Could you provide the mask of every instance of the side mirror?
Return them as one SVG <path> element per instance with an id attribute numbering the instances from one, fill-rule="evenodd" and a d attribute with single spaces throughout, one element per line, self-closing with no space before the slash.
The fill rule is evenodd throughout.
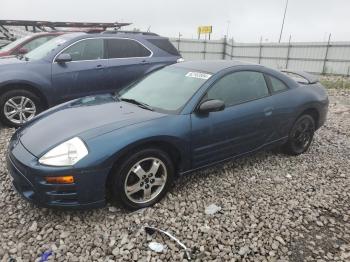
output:
<path id="1" fill-rule="evenodd" d="M 17 53 L 22 55 L 28 53 L 28 49 L 26 48 L 21 48 L 17 51 L 19 52 Z"/>
<path id="2" fill-rule="evenodd" d="M 222 100 L 218 100 L 214 99 L 215 100 L 208 100 L 201 103 L 198 109 L 199 114 L 200 113 L 204 113 L 205 114 L 211 112 L 215 112 L 224 110 L 225 106 L 225 104 Z"/>
<path id="3" fill-rule="evenodd" d="M 55 61 L 58 63 L 64 63 L 72 61 L 72 58 L 70 54 L 64 53 L 62 54 L 61 54 L 57 57 L 56 57 Z"/>

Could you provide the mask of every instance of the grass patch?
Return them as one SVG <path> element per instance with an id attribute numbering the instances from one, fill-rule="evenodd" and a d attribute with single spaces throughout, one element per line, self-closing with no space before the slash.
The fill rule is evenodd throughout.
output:
<path id="1" fill-rule="evenodd" d="M 349 77 L 331 76 L 324 76 L 326 77 L 321 77 L 320 81 L 322 85 L 329 89 L 350 89 L 350 79 Z"/>

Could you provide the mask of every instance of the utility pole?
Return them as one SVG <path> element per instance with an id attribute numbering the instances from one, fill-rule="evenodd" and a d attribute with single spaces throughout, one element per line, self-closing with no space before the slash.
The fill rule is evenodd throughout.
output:
<path id="1" fill-rule="evenodd" d="M 286 14 L 288 5 L 288 1 L 290 0 L 286 0 L 286 3 L 284 13 L 282 24 L 279 38 L 279 44 L 281 41 L 282 36 L 285 20 Z"/>
<path id="2" fill-rule="evenodd" d="M 226 39 L 229 39 L 229 32 L 230 22 L 232 21 L 228 20 L 227 21 L 227 26 Z"/>

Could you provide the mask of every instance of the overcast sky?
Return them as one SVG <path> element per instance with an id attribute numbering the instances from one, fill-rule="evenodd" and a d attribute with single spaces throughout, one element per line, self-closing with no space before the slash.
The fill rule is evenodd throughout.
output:
<path id="1" fill-rule="evenodd" d="M 132 26 L 125 29 L 139 28 L 146 31 L 150 27 L 152 31 L 162 35 L 175 37 L 180 33 L 187 38 L 196 38 L 198 25 L 213 25 L 213 38 L 218 39 L 224 37 L 229 24 L 229 37 L 234 37 L 235 41 L 242 42 L 257 42 L 262 35 L 264 41 L 274 42 L 278 41 L 286 0 L 156 0 L 29 0 L 0 0 L 0 19 L 65 21 L 100 22 L 133 22 Z M 350 0 L 289 0 L 289 2 L 282 41 L 288 41 L 290 33 L 293 41 L 322 41 L 328 39 L 328 34 L 332 32 L 332 41 L 350 41 Z"/>

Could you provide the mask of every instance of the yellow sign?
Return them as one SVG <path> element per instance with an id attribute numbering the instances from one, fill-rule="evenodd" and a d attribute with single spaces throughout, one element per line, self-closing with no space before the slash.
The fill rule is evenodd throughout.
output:
<path id="1" fill-rule="evenodd" d="M 212 33 L 212 26 L 201 26 L 199 27 L 198 28 L 198 33 L 201 34 L 208 34 Z"/>

